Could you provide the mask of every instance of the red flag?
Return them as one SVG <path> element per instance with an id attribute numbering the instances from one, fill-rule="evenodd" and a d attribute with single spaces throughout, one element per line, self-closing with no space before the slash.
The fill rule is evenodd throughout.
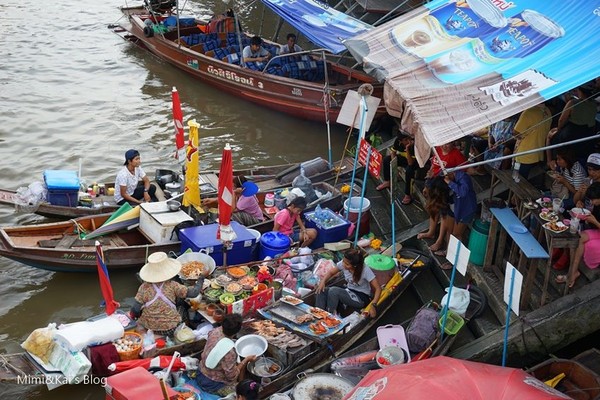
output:
<path id="1" fill-rule="evenodd" d="M 101 245 L 99 241 L 95 241 L 96 251 L 96 255 L 97 267 L 102 295 L 104 299 L 105 307 L 105 311 L 107 315 L 113 314 L 120 304 L 114 300 L 113 290 L 110 282 L 107 268 L 105 264 L 104 257 Z"/>
<path id="2" fill-rule="evenodd" d="M 233 209 L 233 202 L 236 200 L 233 192 L 233 165 L 230 144 L 226 144 L 222 154 L 222 160 L 219 174 L 218 185 L 218 202 L 219 228 L 217 231 L 217 238 L 223 241 L 232 241 L 237 237 L 230 224 L 231 216 Z"/>
<path id="3" fill-rule="evenodd" d="M 182 162 L 185 160 L 185 142 L 184 133 L 183 118 L 179 96 L 177 89 L 173 86 L 172 93 L 172 107 L 173 119 L 175 130 L 175 137 L 176 149 L 175 158 Z"/>

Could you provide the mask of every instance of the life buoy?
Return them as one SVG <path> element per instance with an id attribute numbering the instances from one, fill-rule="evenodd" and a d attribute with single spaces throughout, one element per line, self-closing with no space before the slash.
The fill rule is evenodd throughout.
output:
<path id="1" fill-rule="evenodd" d="M 148 38 L 150 38 L 154 36 L 154 31 L 152 27 L 146 26 L 145 26 L 143 30 L 144 35 Z"/>

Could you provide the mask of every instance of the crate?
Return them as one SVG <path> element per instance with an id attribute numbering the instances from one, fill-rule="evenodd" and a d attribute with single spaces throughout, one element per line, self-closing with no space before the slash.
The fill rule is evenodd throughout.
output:
<path id="1" fill-rule="evenodd" d="M 217 229 L 219 229 L 218 224 L 208 224 L 210 225 L 199 226 L 181 229 L 179 235 L 181 242 L 181 251 L 182 253 L 189 249 L 195 252 L 205 249 L 208 254 L 214 259 L 217 266 L 223 265 L 223 254 L 222 250 L 223 244 L 221 240 L 216 238 Z M 244 226 L 234 221 L 231 221 L 231 226 L 237 236 L 233 243 L 233 247 L 227 251 L 227 265 L 233 265 L 246 263 L 254 261 L 253 249 L 258 240 L 255 234 L 251 232 Z"/>
<path id="2" fill-rule="evenodd" d="M 53 205 L 75 207 L 78 205 L 78 194 L 80 187 L 80 183 L 76 171 L 64 170 L 44 170 L 44 180 L 48 190 L 47 201 Z"/>
<path id="3" fill-rule="evenodd" d="M 312 228 L 316 229 L 318 233 L 317 237 L 310 247 L 313 248 L 321 248 L 326 243 L 338 242 L 347 238 L 348 236 L 348 231 L 351 224 L 349 221 L 327 208 L 325 208 L 320 211 L 325 216 L 317 219 L 315 215 L 316 211 L 304 213 L 306 221 L 305 226 L 308 228 Z"/>
<path id="4" fill-rule="evenodd" d="M 449 335 L 454 335 L 458 333 L 464 324 L 464 319 L 457 313 L 451 310 L 449 310 L 447 314 L 446 323 L 444 328 L 444 332 Z M 443 314 L 439 320 L 440 329 L 442 328 L 443 320 Z"/>

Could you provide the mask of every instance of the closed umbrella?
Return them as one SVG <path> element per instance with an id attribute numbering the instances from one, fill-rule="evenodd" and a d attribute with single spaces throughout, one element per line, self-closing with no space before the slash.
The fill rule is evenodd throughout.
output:
<path id="1" fill-rule="evenodd" d="M 200 125 L 194 120 L 188 121 L 189 131 L 189 139 L 186 151 L 186 169 L 183 202 L 183 206 L 193 206 L 199 208 L 200 206 L 199 171 L 198 137 L 198 129 Z"/>
<path id="2" fill-rule="evenodd" d="M 230 145 L 227 143 L 223 150 L 218 182 L 218 204 L 219 228 L 217 231 L 217 238 L 223 242 L 223 249 L 224 253 L 223 262 L 226 266 L 226 249 L 230 246 L 232 241 L 236 239 L 237 236 L 230 224 L 235 198 L 233 191 L 233 165 Z"/>
<path id="3" fill-rule="evenodd" d="M 183 116 L 180 101 L 179 95 L 176 87 L 173 87 L 172 92 L 172 106 L 173 120 L 175 131 L 175 141 L 176 147 L 175 158 L 181 163 L 183 163 L 185 159 L 185 140 L 184 135 Z"/>
<path id="4" fill-rule="evenodd" d="M 548 399 L 568 399 L 568 397 L 540 381 L 524 371 L 519 369 L 498 366 L 457 359 L 443 356 L 439 356 L 414 363 L 395 365 L 382 369 L 370 371 L 349 394 L 345 395 L 344 400 L 352 400 L 365 399 L 380 400 L 398 398 L 399 393 L 403 399 L 420 400 L 438 399 L 451 400 L 479 400 Z"/>
<path id="5" fill-rule="evenodd" d="M 109 315 L 113 314 L 120 304 L 114 300 L 114 296 L 107 269 L 104 258 L 102 247 L 99 241 L 95 242 L 96 251 L 96 255 L 97 267 L 101 291 L 104 299 L 105 309 L 106 314 Z"/>

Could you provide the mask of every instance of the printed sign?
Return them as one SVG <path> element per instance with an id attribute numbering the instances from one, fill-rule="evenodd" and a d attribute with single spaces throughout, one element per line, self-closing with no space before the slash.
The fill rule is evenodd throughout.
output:
<path id="1" fill-rule="evenodd" d="M 361 165 L 366 166 L 367 157 L 370 149 L 371 151 L 369 161 L 368 170 L 371 175 L 376 178 L 379 178 L 381 169 L 382 157 L 381 153 L 380 153 L 368 143 L 365 139 L 361 139 L 358 160 Z"/>

